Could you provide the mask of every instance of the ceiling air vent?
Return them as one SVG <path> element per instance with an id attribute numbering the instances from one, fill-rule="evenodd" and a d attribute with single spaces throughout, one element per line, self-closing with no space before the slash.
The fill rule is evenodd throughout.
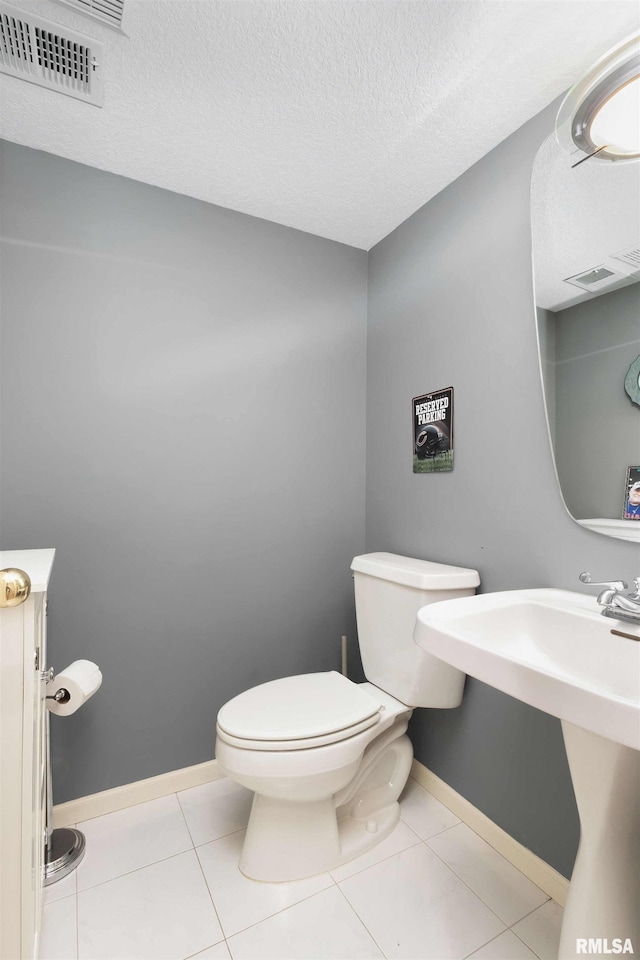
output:
<path id="1" fill-rule="evenodd" d="M 85 15 L 119 31 L 124 31 L 124 6 L 125 0 L 54 0 L 66 6 L 70 7 Z"/>
<path id="2" fill-rule="evenodd" d="M 22 79 L 98 106 L 102 106 L 103 93 L 102 84 L 103 46 L 98 42 L 66 28 L 0 1 L 0 72 Z"/>
<path id="3" fill-rule="evenodd" d="M 640 245 L 636 244 L 630 247 L 611 255 L 613 259 L 615 259 L 631 267 L 635 270 L 640 270 Z"/>

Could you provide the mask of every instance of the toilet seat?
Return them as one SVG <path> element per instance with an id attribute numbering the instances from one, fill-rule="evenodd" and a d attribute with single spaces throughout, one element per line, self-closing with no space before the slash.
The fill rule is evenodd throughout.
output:
<path id="1" fill-rule="evenodd" d="M 274 751 L 279 750 L 303 750 L 345 740 L 378 723 L 385 696 L 375 697 L 337 672 L 327 672 L 302 675 L 280 679 L 257 686 L 236 697 L 223 706 L 218 714 L 217 733 L 220 738 L 231 745 L 250 750 Z"/>

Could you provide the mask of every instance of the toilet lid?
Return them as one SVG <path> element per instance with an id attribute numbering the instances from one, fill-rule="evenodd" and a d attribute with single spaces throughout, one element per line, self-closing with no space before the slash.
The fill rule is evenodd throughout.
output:
<path id="1" fill-rule="evenodd" d="M 314 738 L 344 730 L 345 738 L 356 724 L 361 729 L 377 721 L 380 704 L 356 685 L 337 672 L 300 675 L 276 680 L 255 687 L 235 697 L 221 708 L 217 722 L 219 728 L 235 738 L 263 741 L 288 741 Z"/>

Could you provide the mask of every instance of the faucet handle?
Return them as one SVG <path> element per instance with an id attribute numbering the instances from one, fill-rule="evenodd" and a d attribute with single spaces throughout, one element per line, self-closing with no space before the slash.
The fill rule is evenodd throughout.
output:
<path id="1" fill-rule="evenodd" d="M 591 579 L 590 573 L 586 572 L 582 572 L 579 576 L 580 582 L 597 586 L 607 587 L 613 590 L 620 591 L 627 589 L 628 585 L 626 581 L 619 580 L 607 582 L 596 582 Z M 640 578 L 635 582 L 638 589 L 640 589 Z"/>

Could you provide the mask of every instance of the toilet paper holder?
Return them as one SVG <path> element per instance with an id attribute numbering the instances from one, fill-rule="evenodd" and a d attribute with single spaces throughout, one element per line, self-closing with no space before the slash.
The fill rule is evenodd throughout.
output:
<path id="1" fill-rule="evenodd" d="M 70 700 L 70 696 L 69 691 L 62 687 L 58 689 L 54 695 L 47 695 L 44 699 L 50 700 L 54 700 L 60 703 L 66 703 Z"/>
<path id="2" fill-rule="evenodd" d="M 45 696 L 45 700 L 54 700 L 59 703 L 67 703 L 70 699 L 69 691 L 62 686 L 55 694 Z M 55 672 L 53 668 L 49 668 L 49 669 L 40 673 L 40 679 L 47 684 L 51 683 L 55 678 Z"/>
<path id="3" fill-rule="evenodd" d="M 65 877 L 77 867 L 84 856 L 86 845 L 85 834 L 74 828 L 60 827 L 53 829 L 53 810 L 51 772 L 50 727 L 49 710 L 45 710 L 45 725 L 46 751 L 45 755 L 46 787 L 43 881 L 45 887 Z M 69 690 L 61 686 L 53 695 L 45 695 L 45 700 L 54 700 L 59 703 L 67 703 L 70 698 Z M 55 680 L 55 670 L 50 668 L 40 672 L 40 680 L 48 684 Z"/>

